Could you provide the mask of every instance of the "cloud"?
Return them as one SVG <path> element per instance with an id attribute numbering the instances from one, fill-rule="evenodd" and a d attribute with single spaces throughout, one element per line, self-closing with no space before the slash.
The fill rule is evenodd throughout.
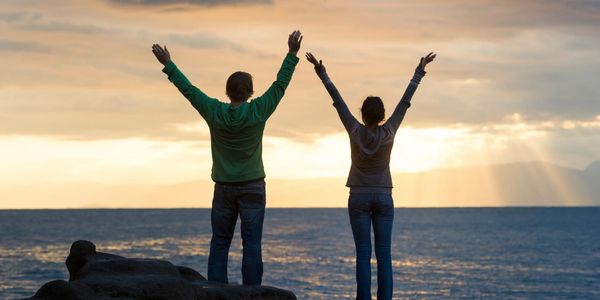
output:
<path id="1" fill-rule="evenodd" d="M 8 23 L 13 23 L 25 21 L 32 21 L 37 20 L 41 18 L 41 14 L 37 13 L 23 12 L 10 12 L 6 13 L 0 13 L 0 21 Z"/>
<path id="2" fill-rule="evenodd" d="M 181 115 L 188 103 L 166 106 L 156 94 L 172 101 L 183 99 L 163 77 L 147 46 L 156 41 L 172 45 L 177 62 L 191 80 L 212 96 L 226 100 L 223 91 L 226 75 L 235 68 L 243 68 L 255 75 L 257 94 L 270 85 L 280 62 L 279 58 L 258 57 L 258 53 L 270 53 L 281 58 L 285 50 L 285 29 L 297 21 L 306 35 L 304 49 L 313 51 L 325 60 L 332 78 L 344 96 L 353 113 L 358 114 L 361 100 L 369 94 L 381 95 L 390 113 L 401 96 L 419 56 L 430 49 L 440 52 L 437 61 L 433 63 L 416 94 L 404 125 L 422 128 L 463 123 L 473 126 L 502 121 L 504 117 L 517 112 L 532 120 L 584 120 L 593 117 L 600 109 L 600 94 L 594 80 L 600 76 L 600 58 L 596 55 L 600 42 L 591 32 L 600 15 L 596 1 L 565 3 L 558 1 L 509 1 L 506 5 L 493 1 L 424 1 L 410 4 L 398 1 L 322 1 L 306 2 L 278 1 L 276 5 L 264 5 L 198 10 L 191 13 L 165 14 L 151 6 L 163 4 L 159 9 L 190 8 L 185 4 L 216 5 L 217 1 L 151 1 L 115 0 L 110 3 L 135 5 L 135 13 L 92 1 L 72 1 L 60 6 L 41 3 L 24 7 L 8 6 L 0 16 L 7 26 L 7 35 L 0 42 L 0 50 L 26 59 L 12 60 L 6 65 L 14 71 L 0 77 L 1 86 L 24 91 L 12 102 L 31 103 L 31 107 L 16 112 L 9 107 L 2 123 L 19 133 L 34 134 L 38 132 L 76 134 L 94 119 L 96 130 L 79 132 L 79 136 L 117 136 L 153 135 L 174 122 L 197 119 L 197 114 Z M 312 70 L 303 59 L 298 66 L 286 95 L 267 127 L 268 134 L 310 141 L 314 135 L 338 133 L 342 128 L 327 94 Z M 39 52 L 49 47 L 58 49 L 64 45 L 69 57 L 68 62 L 56 52 L 42 62 L 30 52 Z M 123 112 L 123 101 L 138 108 L 136 122 L 127 122 L 129 112 Z M 83 108 L 70 102 L 72 98 L 85 99 L 94 109 Z M 220 1 L 219 4 L 250 3 L 272 3 L 268 1 Z M 36 100 L 26 92 L 35 90 L 45 98 Z M 85 114 L 86 118 L 69 118 L 69 113 Z M 110 44 L 105 34 L 93 34 L 105 30 L 111 33 Z M 101 99 L 95 95 L 109 91 L 115 92 Z M 5 89 L 0 103 L 10 96 Z M 64 102 L 66 107 L 51 107 L 58 102 Z M 54 112 L 48 114 L 35 111 L 41 109 Z M 150 7 L 146 12 L 139 6 Z"/>
<path id="3" fill-rule="evenodd" d="M 423 17 L 435 21 L 441 21 L 447 26 L 457 26 L 474 29 L 491 28 L 505 29 L 518 28 L 569 26 L 585 26 L 597 24 L 600 19 L 600 6 L 597 1 L 562 1 L 558 0 L 508 1 L 480 1 L 476 0 L 454 1 L 434 0 L 430 1 L 421 1 L 415 4 L 411 8 L 418 10 L 435 7 L 437 12 Z M 396 6 L 405 8 L 409 5 L 397 4 Z"/>
<path id="4" fill-rule="evenodd" d="M 8 51 L 9 52 L 49 52 L 50 48 L 42 44 L 36 42 L 24 41 L 9 40 L 5 39 L 0 39 L 0 52 Z"/>
<path id="5" fill-rule="evenodd" d="M 273 2 L 270 0 L 110 0 L 110 2 L 118 4 L 137 5 L 158 5 L 181 4 L 199 5 L 208 6 L 224 5 L 241 4 L 269 4 Z"/>
<path id="6" fill-rule="evenodd" d="M 54 22 L 38 23 L 29 23 L 19 26 L 20 29 L 32 31 L 53 32 L 64 32 L 86 34 L 94 34 L 108 31 L 106 29 L 101 27 L 90 25 L 72 24 L 74 23 L 52 21 Z"/>
<path id="7" fill-rule="evenodd" d="M 175 43 L 193 48 L 200 49 L 212 49 L 223 48 L 230 49 L 236 52 L 241 53 L 246 52 L 246 49 L 242 46 L 238 44 L 219 37 L 215 35 L 208 33 L 194 33 L 192 34 L 172 34 L 168 36 L 169 40 Z"/>

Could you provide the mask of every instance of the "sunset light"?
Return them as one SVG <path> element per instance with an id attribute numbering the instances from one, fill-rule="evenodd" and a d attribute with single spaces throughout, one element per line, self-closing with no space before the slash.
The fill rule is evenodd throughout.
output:
<path id="1" fill-rule="evenodd" d="M 165 299 L 174 300 L 251 299 L 257 300 L 528 299 L 600 299 L 599 252 L 600 238 L 600 0 L 423 0 L 417 1 L 369 0 L 1 0 L 0 5 L 0 261 L 0 299 L 29 300 Z"/>
<path id="2" fill-rule="evenodd" d="M 544 162 L 547 179 L 559 188 L 563 204 L 578 203 L 591 197 L 560 177 L 557 166 L 581 171 L 600 156 L 600 119 L 595 79 L 600 73 L 596 39 L 591 38 L 597 14 L 556 3 L 540 10 L 537 3 L 514 3 L 516 10 L 537 12 L 525 19 L 505 6 L 493 12 L 484 10 L 484 4 L 470 3 L 482 13 L 472 14 L 449 2 L 433 1 L 438 9 L 432 11 L 427 3 L 339 1 L 250 1 L 229 5 L 195 5 L 190 1 L 149 1 L 73 1 L 68 5 L 54 5 L 47 2 L 6 2 L 1 5 L 0 24 L 4 30 L 0 45 L 6 69 L 0 84 L 0 207 L 85 207 L 89 201 L 80 200 L 88 185 L 100 185 L 102 193 L 119 194 L 118 199 L 104 201 L 106 207 L 127 206 L 138 186 L 173 185 L 171 192 L 190 182 L 201 181 L 210 186 L 210 136 L 206 123 L 167 80 L 150 51 L 153 43 L 166 44 L 183 72 L 209 95 L 226 102 L 225 81 L 230 73 L 239 69 L 253 74 L 256 97 L 268 87 L 286 50 L 285 39 L 289 31 L 300 28 L 306 37 L 304 51 L 314 51 L 325 62 L 328 72 L 353 113 L 358 116 L 360 104 L 367 95 L 381 96 L 390 116 L 420 57 L 433 49 L 440 56 L 424 78 L 396 138 L 390 166 L 393 174 L 423 174 L 447 169 L 478 168 L 487 193 L 495 193 L 494 206 L 508 201 L 492 175 L 499 165 L 523 162 Z M 293 180 L 331 179 L 342 186 L 312 197 L 319 199 L 306 205 L 344 206 L 344 181 L 350 166 L 349 142 L 327 94 L 307 61 L 300 61 L 286 95 L 266 126 L 263 147 L 267 178 L 294 185 Z M 435 188 L 400 187 L 394 193 L 402 196 L 401 206 L 448 206 L 465 204 L 446 199 L 427 200 L 421 193 L 437 193 Z M 210 204 L 210 193 L 181 191 L 188 200 L 170 201 L 151 200 L 152 206 L 182 206 L 205 207 Z M 272 205 L 305 206 L 273 183 Z M 43 201 L 33 200 L 37 195 L 57 189 L 67 186 L 72 196 Z M 449 182 L 442 174 L 437 180 Z"/>

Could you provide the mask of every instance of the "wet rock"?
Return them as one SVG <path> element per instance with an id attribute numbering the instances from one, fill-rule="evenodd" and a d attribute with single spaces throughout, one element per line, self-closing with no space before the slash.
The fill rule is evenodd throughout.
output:
<path id="1" fill-rule="evenodd" d="M 77 241 L 72 244 L 66 263 L 69 274 L 69 281 L 57 280 L 49 282 L 42 286 L 34 296 L 26 299 L 33 300 L 107 300 L 111 299 L 130 300 L 196 300 L 203 299 L 210 300 L 214 299 L 227 300 L 231 299 L 278 300 L 296 299 L 295 295 L 289 291 L 273 287 L 263 286 L 230 285 L 208 281 L 198 272 L 188 267 L 176 266 L 167 261 L 154 259 L 133 259 L 107 253 L 97 252 L 94 243 L 87 241 Z"/>

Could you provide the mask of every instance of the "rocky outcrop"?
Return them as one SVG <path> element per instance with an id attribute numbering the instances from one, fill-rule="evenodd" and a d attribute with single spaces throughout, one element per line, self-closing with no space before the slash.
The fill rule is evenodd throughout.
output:
<path id="1" fill-rule="evenodd" d="M 57 280 L 49 282 L 42 286 L 34 296 L 26 299 L 33 300 L 131 300 L 204 300 L 221 299 L 225 300 L 250 299 L 260 300 L 279 299 L 284 300 L 297 298 L 291 291 L 265 286 L 230 285 L 208 281 L 199 273 L 190 268 L 174 265 L 167 261 L 152 259 L 133 259 L 96 251 L 96 246 L 88 241 L 77 241 L 72 244 L 66 263 L 69 274 L 69 281 Z"/>

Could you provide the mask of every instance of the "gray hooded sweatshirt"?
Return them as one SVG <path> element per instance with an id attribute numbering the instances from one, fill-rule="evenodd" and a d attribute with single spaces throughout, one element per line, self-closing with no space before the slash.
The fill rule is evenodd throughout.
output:
<path id="1" fill-rule="evenodd" d="M 351 166 L 346 184 L 350 189 L 350 193 L 384 193 L 391 194 L 392 184 L 389 163 L 395 135 L 404 117 L 407 110 L 411 105 L 410 101 L 422 78 L 426 73 L 423 69 L 417 68 L 412 79 L 390 118 L 383 124 L 378 126 L 374 132 L 370 130 L 358 121 L 351 113 L 339 92 L 327 74 L 325 69 L 315 69 L 317 74 L 322 81 L 331 97 L 334 105 L 343 124 L 349 135 L 351 148 Z"/>

